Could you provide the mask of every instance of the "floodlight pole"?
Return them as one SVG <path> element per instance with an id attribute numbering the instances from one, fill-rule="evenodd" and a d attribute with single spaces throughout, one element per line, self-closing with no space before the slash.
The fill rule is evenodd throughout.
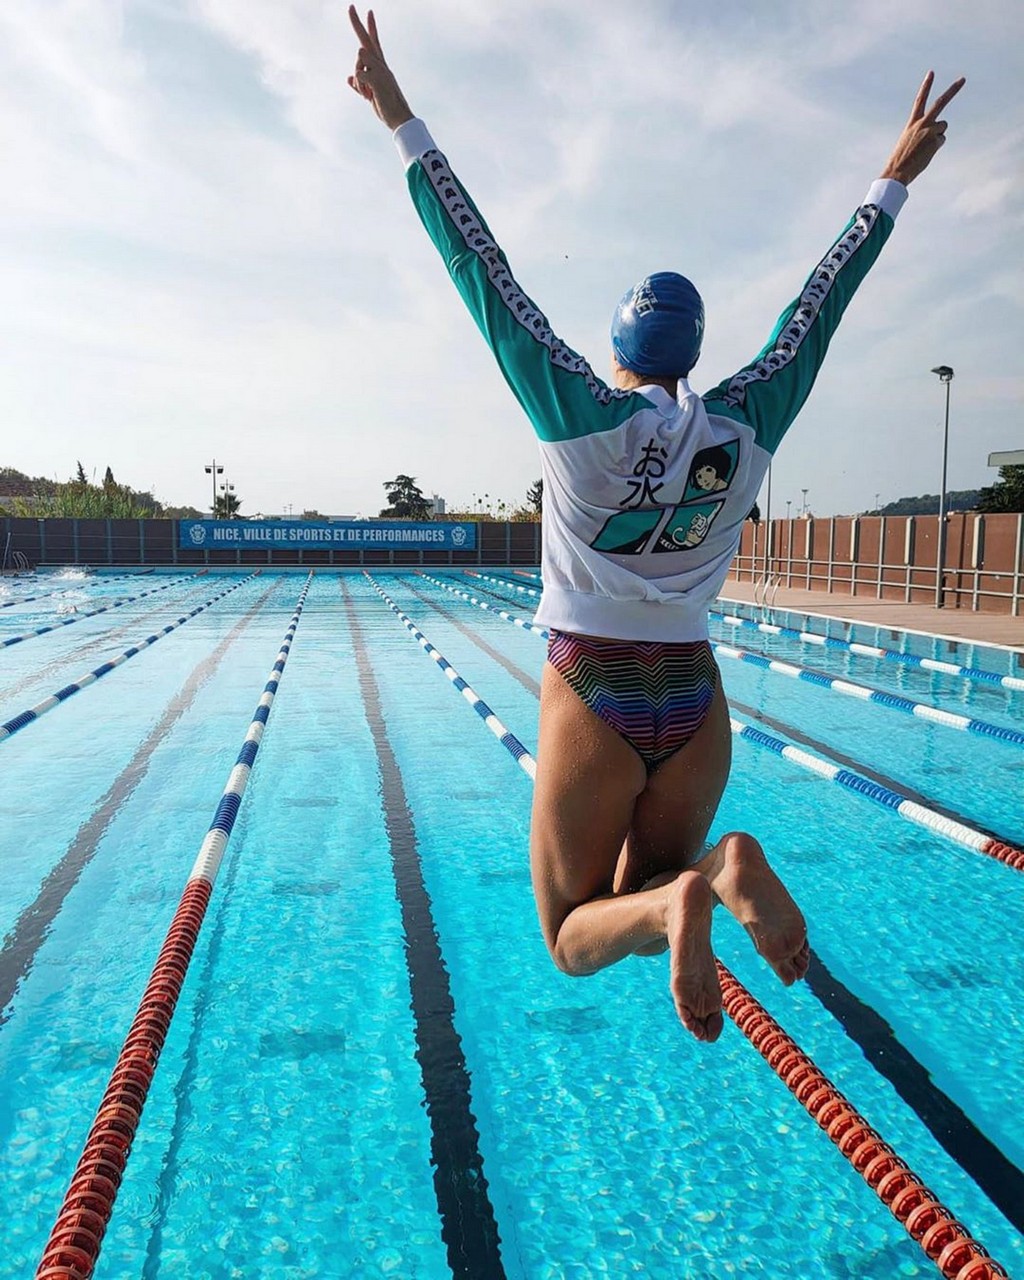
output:
<path id="1" fill-rule="evenodd" d="M 206 464 L 204 469 L 206 474 L 210 474 L 212 478 L 212 503 L 211 514 L 213 518 L 216 518 L 217 495 L 217 476 L 222 473 L 224 469 L 222 465 L 218 465 L 215 459 L 212 459 L 210 464 Z"/>
<path id="2" fill-rule="evenodd" d="M 949 366 L 942 365 L 931 369 L 945 386 L 945 411 L 942 458 L 942 470 L 939 512 L 935 602 L 936 609 L 944 608 L 944 575 L 946 540 L 946 521 L 945 512 L 946 500 L 950 397 L 950 386 L 955 371 Z"/>

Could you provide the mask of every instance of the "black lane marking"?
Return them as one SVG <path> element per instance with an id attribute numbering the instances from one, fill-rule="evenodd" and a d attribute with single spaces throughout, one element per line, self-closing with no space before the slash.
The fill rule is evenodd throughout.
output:
<path id="1" fill-rule="evenodd" d="M 956 1103 L 937 1086 L 925 1066 L 899 1041 L 889 1023 L 832 975 L 813 950 L 807 979 L 810 990 L 839 1023 L 848 1037 L 859 1046 L 869 1064 L 891 1083 L 902 1100 L 910 1107 L 943 1148 L 1013 1225 L 1024 1234 L 1024 1174 L 986 1137 Z M 741 707 L 747 714 L 756 715 L 750 708 Z"/>
<path id="2" fill-rule="evenodd" d="M 505 1280 L 498 1231 L 479 1148 L 479 1136 L 471 1106 L 470 1079 L 454 1018 L 454 1002 L 420 862 L 415 829 L 398 764 L 389 741 L 378 688 L 361 627 L 346 582 L 339 579 L 352 638 L 360 687 L 380 769 L 384 817 L 406 944 L 405 949 L 419 1065 L 430 1124 L 435 1193 L 441 1220 L 441 1230 L 453 1276 L 473 1280 Z"/>
<path id="3" fill-rule="evenodd" d="M 438 612 L 493 660 L 524 685 L 536 697 L 540 697 L 540 684 L 524 672 L 501 653 L 491 646 L 444 606 L 408 585 L 404 584 L 409 592 L 422 602 Z"/>
<path id="4" fill-rule="evenodd" d="M 152 755 L 177 720 L 188 710 L 201 688 L 215 672 L 228 650 L 279 584 L 275 582 L 268 588 L 207 657 L 197 665 L 182 688 L 171 700 L 159 721 L 109 788 L 94 812 L 79 828 L 64 854 L 43 881 L 33 902 L 24 908 L 0 949 L 0 1027 L 12 1016 L 11 1004 L 19 986 L 30 972 L 36 957 L 67 897 L 94 856 L 110 823 L 146 775 Z"/>
<path id="5" fill-rule="evenodd" d="M 841 752 L 831 745 L 822 742 L 765 713 L 728 697 L 729 704 L 745 714 L 841 763 L 847 770 L 857 773 L 882 786 L 933 811 L 950 820 L 972 828 L 997 841 L 1017 847 L 1021 845 L 1021 838 L 1004 836 L 904 784 Z"/>
<path id="6" fill-rule="evenodd" d="M 856 1043 L 874 1069 L 891 1083 L 900 1097 L 917 1115 L 939 1143 L 1019 1232 L 1024 1233 L 1024 1174 L 975 1125 L 954 1101 L 935 1085 L 926 1068 L 899 1042 L 890 1025 L 874 1010 L 838 981 L 813 951 L 806 981 L 813 993 L 842 1026 L 848 1037 Z"/>

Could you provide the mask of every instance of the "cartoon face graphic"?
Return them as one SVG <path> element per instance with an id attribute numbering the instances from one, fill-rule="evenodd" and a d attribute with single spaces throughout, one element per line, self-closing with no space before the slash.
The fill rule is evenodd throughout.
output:
<path id="1" fill-rule="evenodd" d="M 729 441 L 724 444 L 712 446 L 699 451 L 694 457 L 690 469 L 684 498 L 685 502 L 709 494 L 726 490 L 729 486 L 736 468 L 739 441 Z"/>

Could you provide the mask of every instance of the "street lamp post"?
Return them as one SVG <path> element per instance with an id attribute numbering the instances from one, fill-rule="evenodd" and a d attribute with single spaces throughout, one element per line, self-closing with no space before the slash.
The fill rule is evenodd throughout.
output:
<path id="1" fill-rule="evenodd" d="M 216 519 L 217 492 L 217 476 L 223 473 L 224 468 L 213 459 L 210 464 L 205 465 L 205 473 L 212 475 L 212 505 L 211 514 Z"/>
<path id="2" fill-rule="evenodd" d="M 938 526 L 938 542 L 936 576 L 935 608 L 944 608 L 944 577 L 946 538 L 946 519 L 945 512 L 946 500 L 950 397 L 950 386 L 955 371 L 947 365 L 941 365 L 931 370 L 946 387 L 942 461 L 942 469 Z"/>
<path id="3" fill-rule="evenodd" d="M 807 508 L 807 495 L 810 489 L 806 488 L 802 488 L 801 491 L 803 496 L 803 500 L 801 514 L 806 516 Z"/>

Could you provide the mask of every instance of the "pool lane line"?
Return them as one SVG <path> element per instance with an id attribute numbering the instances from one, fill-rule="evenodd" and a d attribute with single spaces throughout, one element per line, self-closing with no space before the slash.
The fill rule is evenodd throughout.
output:
<path id="1" fill-rule="evenodd" d="M 455 1005 L 420 859 L 416 829 L 397 760 L 390 742 L 377 681 L 360 622 L 344 577 L 338 578 L 354 645 L 357 673 L 380 770 L 384 817 L 406 945 L 405 954 L 409 978 L 416 1051 L 430 1125 L 434 1188 L 448 1260 L 453 1276 L 473 1280 L 505 1280 L 498 1227 L 489 1192 L 472 1104 L 470 1076 L 454 1019 Z M 367 573 L 366 578 L 382 598 L 389 599 Z"/>
<path id="2" fill-rule="evenodd" d="M 486 724 L 488 728 L 507 750 L 520 762 L 520 766 L 532 780 L 535 776 L 535 764 L 532 757 L 524 745 L 505 727 L 492 710 L 475 692 L 441 653 L 434 647 L 368 573 L 363 572 L 372 586 L 428 655 L 438 666 Z"/>
<path id="3" fill-rule="evenodd" d="M 1024 870 L 1024 850 L 1006 841 L 997 833 L 984 830 L 935 800 L 915 793 L 907 794 L 909 789 L 875 772 L 867 765 L 840 755 L 835 749 L 808 738 L 799 731 L 731 698 L 730 705 L 833 758 L 827 759 L 812 755 L 730 717 L 732 733 L 759 746 L 770 749 L 795 763 L 897 812 L 900 817 L 924 827 L 962 846 L 983 854 L 1016 870 Z"/>
<path id="4" fill-rule="evenodd" d="M 933 1080 L 925 1066 L 904 1046 L 886 1021 L 830 973 L 813 948 L 808 983 L 812 992 L 860 1048 L 871 1067 L 888 1080 L 937 1141 L 1013 1225 L 1024 1232 L 1024 1175 Z M 532 683 L 519 674 L 523 686 L 532 691 Z"/>
<path id="5" fill-rule="evenodd" d="M 152 635 L 58 691 L 34 707 L 21 712 L 0 726 L 0 742 L 5 741 L 22 729 L 75 694 L 98 680 L 191 619 L 224 597 L 252 580 L 258 573 L 251 573 L 234 585 L 221 592 Z"/>
<path id="6" fill-rule="evenodd" d="M 20 635 L 0 640 L 0 648 L 9 647 L 34 637 L 58 630 L 99 614 L 119 608 L 180 584 L 176 582 L 171 582 L 135 596 L 126 597 L 96 609 L 62 619 L 48 625 Z M 196 576 L 191 574 L 179 581 L 189 581 Z"/>
<path id="7" fill-rule="evenodd" d="M 815 669 L 771 658 L 763 654 L 710 641 L 716 654 L 756 666 L 762 669 L 810 683 L 837 693 L 880 705 L 886 708 L 908 713 L 925 720 L 958 730 L 967 731 L 1018 746 L 1024 745 L 1024 733 L 985 721 L 942 710 L 931 705 L 914 701 L 901 695 L 871 688 L 828 675 Z"/>
<path id="8" fill-rule="evenodd" d="M 813 951 L 806 981 L 813 994 L 843 1028 L 848 1038 L 860 1048 L 871 1067 L 891 1084 L 904 1103 L 911 1108 L 953 1160 L 971 1177 L 978 1187 L 1014 1228 L 1024 1235 L 1024 1172 L 1013 1163 L 933 1081 L 929 1072 L 899 1040 L 890 1024 L 874 1009 L 858 997 L 832 974 L 818 954 Z"/>
<path id="9" fill-rule="evenodd" d="M 483 609 L 495 612 L 505 620 L 524 630 L 547 636 L 547 630 L 532 622 L 529 622 L 508 613 L 501 609 L 497 609 L 492 605 L 443 582 L 420 570 L 416 570 L 416 575 L 423 578 L 432 583 L 461 596 L 465 599 Z"/>
<path id="10" fill-rule="evenodd" d="M 536 697 L 540 697 L 540 684 L 500 651 L 492 646 L 480 635 L 479 631 L 475 631 L 442 604 L 432 599 L 418 590 L 407 581 L 403 586 L 412 596 L 432 609 L 459 631 L 487 656 L 521 683 Z"/>
<path id="11" fill-rule="evenodd" d="M 953 842 L 989 857 L 1017 871 L 1024 871 L 1024 851 L 951 815 L 949 811 L 941 812 L 930 799 L 927 806 L 897 790 L 820 755 L 814 755 L 761 730 L 730 717 L 730 724 L 734 734 L 762 748 L 773 751 L 794 763 L 819 775 L 896 813 L 902 818 L 942 835 Z M 799 740 L 806 736 L 788 726 L 780 725 L 765 714 L 731 699 L 730 704 L 745 714 L 758 718 Z M 838 754 L 831 748 L 826 748 L 831 756 Z"/>
<path id="12" fill-rule="evenodd" d="M 1024 690 L 1024 679 L 1011 676 L 1001 676 L 992 672 L 867 645 L 785 627 L 776 624 L 762 623 L 710 609 L 710 616 L 716 620 L 731 626 L 756 630 L 766 634 L 798 639 L 802 642 L 848 652 L 860 657 L 885 660 L 961 678 L 966 680 L 998 685 L 1011 690 Z"/>
<path id="13" fill-rule="evenodd" d="M 929 1257 L 950 1280 L 993 1280 L 997 1277 L 1008 1277 L 1008 1272 L 992 1258 L 910 1168 L 865 1120 L 813 1061 L 719 960 L 715 960 L 726 1013 L 853 1167 Z M 378 593 L 416 637 L 423 636 L 375 583 Z M 521 759 L 502 741 L 519 764 Z"/>
<path id="14" fill-rule="evenodd" d="M 141 574 L 126 574 L 112 575 L 102 579 L 98 577 L 87 577 L 80 579 L 72 579 L 66 580 L 70 585 L 50 591 L 40 595 L 23 597 L 0 603 L 0 609 L 47 599 L 70 590 L 85 589 L 86 584 L 101 580 L 106 581 L 111 581 L 142 576 Z M 151 573 L 156 570 L 145 570 L 144 573 Z M 82 584 L 77 589 L 74 584 Z"/>
<path id="15" fill-rule="evenodd" d="M 798 639 L 802 642 L 849 652 L 857 656 L 888 660 L 965 679 L 999 685 L 1012 690 L 1024 690 L 1024 679 L 1011 676 L 1004 676 L 978 669 L 881 648 L 766 623 L 760 623 L 713 609 L 708 611 L 710 617 L 730 625 L 753 629 L 768 634 Z M 540 596 L 540 591 L 509 582 L 501 578 L 477 573 L 467 569 L 462 572 L 483 578 L 524 594 Z"/>
<path id="16" fill-rule="evenodd" d="M 94 812 L 81 825 L 62 856 L 45 877 L 33 901 L 23 909 L 0 947 L 0 1027 L 14 1014 L 11 1006 L 20 985 L 30 973 L 37 955 L 66 899 L 95 855 L 101 840 L 111 823 L 146 776 L 153 754 L 179 719 L 191 706 L 201 689 L 215 673 L 225 655 L 280 583 L 274 583 L 267 589 L 206 658 L 199 662 L 181 688 L 170 700 L 161 717 L 101 799 Z"/>
<path id="17" fill-rule="evenodd" d="M 159 1058 L 194 950 L 217 875 L 260 744 L 312 579 L 312 571 L 302 588 L 288 630 L 192 870 L 108 1085 L 37 1269 L 37 1280 L 87 1280 L 92 1275 Z"/>

